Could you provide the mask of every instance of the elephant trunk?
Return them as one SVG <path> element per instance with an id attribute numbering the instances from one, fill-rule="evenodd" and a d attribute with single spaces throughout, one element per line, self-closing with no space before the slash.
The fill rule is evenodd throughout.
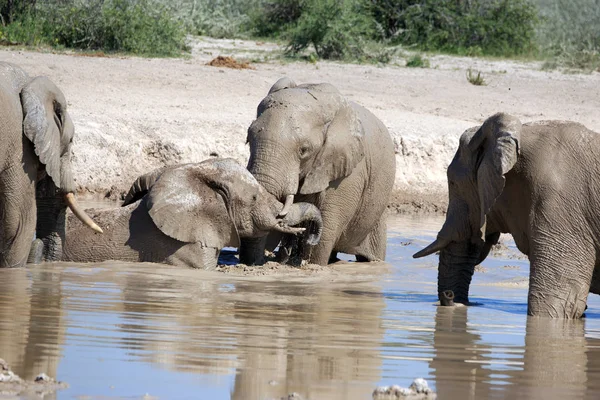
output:
<path id="1" fill-rule="evenodd" d="M 36 189 L 37 213 L 36 237 L 42 241 L 43 245 L 42 259 L 45 261 L 58 261 L 62 259 L 63 246 L 65 242 L 66 210 L 67 206 L 64 200 L 64 196 L 56 187 L 51 178 L 47 177 L 38 182 Z"/>
<path id="2" fill-rule="evenodd" d="M 239 255 L 240 263 L 248 265 L 260 265 L 264 264 L 265 260 L 265 250 L 267 239 L 267 235 L 261 237 L 255 238 L 242 238 L 239 250 Z"/>
<path id="3" fill-rule="evenodd" d="M 289 211 L 282 220 L 285 225 L 292 226 L 297 226 L 301 225 L 306 227 L 306 231 L 304 235 L 306 243 L 310 245 L 315 245 L 319 242 L 323 228 L 323 223 L 320 211 L 313 204 L 301 202 L 302 203 L 296 203 L 291 206 Z"/>
<path id="4" fill-rule="evenodd" d="M 315 245 L 319 242 L 323 228 L 323 224 L 321 214 L 317 207 L 308 203 L 295 203 L 290 206 L 289 212 L 283 219 L 269 218 L 268 227 L 269 230 L 281 232 L 286 234 L 301 235 L 303 241 L 310 245 Z M 265 249 L 267 244 L 267 235 L 259 237 L 247 238 L 242 238 L 239 253 L 241 263 L 249 265 L 262 265 L 264 262 Z"/>
<path id="5" fill-rule="evenodd" d="M 441 250 L 439 259 L 438 276 L 438 296 L 442 304 L 450 304 L 447 301 L 447 294 L 451 291 L 454 295 L 453 302 L 458 303 L 469 304 L 469 289 L 474 270 L 479 260 L 480 249 L 469 242 L 452 242 Z"/>
<path id="6" fill-rule="evenodd" d="M 299 185 L 300 164 L 292 161 L 293 157 L 288 155 L 281 149 L 271 149 L 267 144 L 259 143 L 251 147 L 251 154 L 247 169 L 263 187 L 279 201 L 285 204 L 281 212 L 281 216 L 284 216 L 288 208 L 293 202 L 293 195 L 297 194 Z"/>

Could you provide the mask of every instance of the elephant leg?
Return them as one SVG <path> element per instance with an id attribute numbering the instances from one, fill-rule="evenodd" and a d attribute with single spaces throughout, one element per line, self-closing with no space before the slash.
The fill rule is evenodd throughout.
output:
<path id="1" fill-rule="evenodd" d="M 590 292 L 596 294 L 600 295 L 600 265 L 597 263 L 594 269 L 590 288 Z"/>
<path id="2" fill-rule="evenodd" d="M 387 243 L 387 231 L 386 216 L 385 214 L 381 216 L 379 221 L 373 229 L 366 237 L 357 248 L 355 253 L 357 262 L 364 262 L 381 261 L 385 260 Z"/>
<path id="3" fill-rule="evenodd" d="M 36 221 L 35 188 L 33 181 L 16 168 L 10 168 L 0 173 L 0 267 L 17 267 L 22 266 L 26 263 L 34 236 Z"/>
<path id="4" fill-rule="evenodd" d="M 586 308 L 587 297 L 590 289 L 595 262 L 595 251 L 590 241 L 580 235 L 574 234 L 551 239 L 546 236 L 543 242 L 537 241 L 532 248 L 530 259 L 530 281 L 528 299 L 528 315 L 543 316 L 557 318 L 580 318 Z M 551 230 L 547 232 L 556 232 Z"/>
<path id="5" fill-rule="evenodd" d="M 29 264 L 39 264 L 42 262 L 44 249 L 44 244 L 42 240 L 38 238 L 33 241 L 27 260 L 28 265 Z"/>

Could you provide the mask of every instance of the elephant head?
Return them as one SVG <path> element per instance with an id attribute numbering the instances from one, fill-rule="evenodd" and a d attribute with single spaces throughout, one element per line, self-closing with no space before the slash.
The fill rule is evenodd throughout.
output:
<path id="1" fill-rule="evenodd" d="M 71 162 L 72 144 L 74 133 L 74 127 L 70 116 L 67 111 L 67 103 L 63 94 L 58 87 L 45 77 L 36 77 L 25 84 L 20 93 L 23 118 L 23 134 L 33 145 L 33 150 L 39 161 L 38 172 L 38 180 L 36 193 L 37 205 L 37 217 L 36 234 L 37 238 L 42 240 L 44 248 L 44 260 L 60 260 L 61 243 L 64 239 L 65 212 L 67 205 L 79 219 L 95 231 L 102 233 L 101 229 L 78 206 L 73 194 L 75 185 L 72 174 Z"/>
<path id="2" fill-rule="evenodd" d="M 282 78 L 274 84 L 266 98 L 258 105 L 257 118 L 249 127 L 247 141 L 250 146 L 250 156 L 248 169 L 265 188 L 278 199 L 285 202 L 284 208 L 279 215 L 285 215 L 293 201 L 293 196 L 297 194 L 312 194 L 324 191 L 332 182 L 350 175 L 355 166 L 364 158 L 363 129 L 359 119 L 350 103 L 330 84 L 307 84 L 298 86 L 288 78 Z"/>
<path id="3" fill-rule="evenodd" d="M 290 218 L 278 220 L 277 216 L 283 205 L 265 190 L 247 170 L 232 159 L 210 159 L 200 163 L 162 168 L 142 176 L 135 181 L 123 205 L 129 204 L 147 193 L 147 201 L 148 213 L 157 227 L 169 237 L 188 243 L 201 243 L 205 247 L 222 248 L 228 246 L 240 246 L 240 238 L 263 236 L 271 230 L 287 233 L 296 234 L 304 232 L 304 228 L 292 227 L 310 221 L 320 228 L 309 240 L 318 241 L 322 224 L 318 210 L 313 206 L 299 203 L 290 209 Z"/>
<path id="4" fill-rule="evenodd" d="M 519 120 L 506 114 L 498 113 L 489 118 L 478 128 L 469 129 L 461 136 L 458 150 L 447 170 L 449 201 L 446 220 L 435 241 L 424 249 L 416 253 L 413 257 L 418 258 L 440 251 L 438 278 L 438 293 L 441 300 L 445 292 L 450 291 L 454 292 L 454 302 L 468 303 L 468 292 L 475 266 L 486 258 L 492 245 L 496 243 L 500 235 L 497 231 L 486 235 L 487 216 L 504 189 L 506 175 L 513 167 L 518 160 L 521 125 Z"/>

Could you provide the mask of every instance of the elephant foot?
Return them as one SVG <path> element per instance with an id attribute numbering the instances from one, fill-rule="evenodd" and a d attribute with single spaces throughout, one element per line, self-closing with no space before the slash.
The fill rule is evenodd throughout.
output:
<path id="1" fill-rule="evenodd" d="M 42 261 L 43 255 L 44 245 L 41 239 L 35 239 L 32 243 L 30 251 L 27 259 L 27 263 L 30 264 L 40 264 Z"/>
<path id="2" fill-rule="evenodd" d="M 446 290 L 439 294 L 440 305 L 443 306 L 454 306 L 454 294 L 452 290 Z"/>

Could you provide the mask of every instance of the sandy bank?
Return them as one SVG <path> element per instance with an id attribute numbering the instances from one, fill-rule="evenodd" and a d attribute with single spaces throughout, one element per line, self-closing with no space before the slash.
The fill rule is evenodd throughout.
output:
<path id="1" fill-rule="evenodd" d="M 80 192 L 92 195 L 119 197 L 138 175 L 165 164 L 200 161 L 214 154 L 234 158 L 245 164 L 249 150 L 245 142 L 247 128 L 255 116 L 256 107 L 276 80 L 285 74 L 298 82 L 330 82 L 349 98 L 369 108 L 388 126 L 396 145 L 397 168 L 394 197 L 390 208 L 403 212 L 434 212 L 444 210 L 446 199 L 445 170 L 454 153 L 458 138 L 463 131 L 499 111 L 513 113 L 525 121 L 544 119 L 561 119 L 578 121 L 600 132 L 600 74 L 569 74 L 540 71 L 541 64 L 438 56 L 431 58 L 431 69 L 404 68 L 402 59 L 395 65 L 384 66 L 344 64 L 331 62 L 316 63 L 269 61 L 279 50 L 276 45 L 245 41 L 194 39 L 192 56 L 185 59 L 147 59 L 132 57 L 84 57 L 75 55 L 25 51 L 9 48 L 0 48 L 0 60 L 19 64 L 31 74 L 48 76 L 65 92 L 76 128 L 74 147 L 74 172 Z M 219 55 L 227 55 L 242 59 L 267 61 L 251 64 L 255 69 L 235 69 L 207 66 L 207 62 Z M 488 86 L 473 86 L 465 78 L 466 71 L 469 67 L 482 71 Z"/>

